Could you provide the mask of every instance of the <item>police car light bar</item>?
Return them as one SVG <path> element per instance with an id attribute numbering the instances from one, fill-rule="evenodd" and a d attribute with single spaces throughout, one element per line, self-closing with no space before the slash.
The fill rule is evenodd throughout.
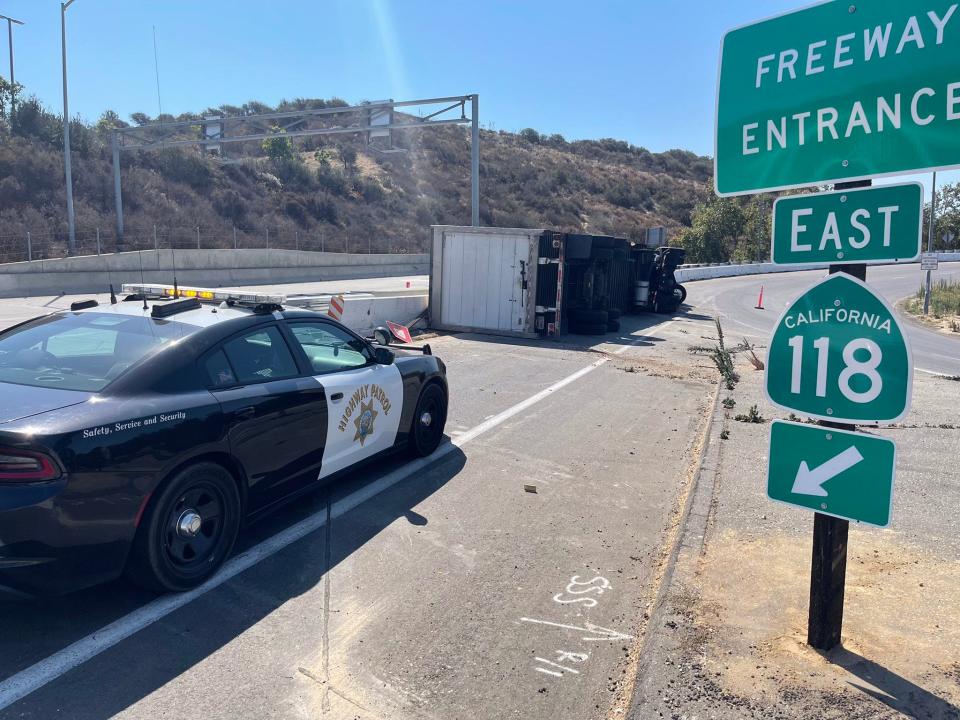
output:
<path id="1" fill-rule="evenodd" d="M 173 285 L 132 284 L 124 283 L 121 289 L 124 294 L 141 295 L 147 298 L 167 298 L 172 299 L 176 296 L 180 299 L 195 298 L 202 302 L 230 302 L 247 305 L 271 304 L 282 305 L 286 302 L 286 296 L 217 290 L 189 287 L 180 287 L 175 289 Z"/>

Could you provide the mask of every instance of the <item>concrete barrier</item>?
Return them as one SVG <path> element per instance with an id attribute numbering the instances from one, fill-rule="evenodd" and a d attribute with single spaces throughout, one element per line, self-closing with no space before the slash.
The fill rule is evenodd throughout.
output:
<path id="1" fill-rule="evenodd" d="M 374 297 L 352 298 L 346 295 L 342 323 L 358 334 L 369 336 L 376 327 L 386 325 L 387 320 L 397 323 L 407 325 L 426 310 L 429 296 L 424 294 L 387 297 Z"/>
<path id="2" fill-rule="evenodd" d="M 428 274 L 429 270 L 429 255 L 367 254 L 330 253 L 287 250 L 247 249 L 231 250 L 215 249 L 211 250 L 168 250 L 133 252 L 32 261 L 0 265 L 0 297 L 19 297 L 106 292 L 111 283 L 118 289 L 123 282 L 140 282 L 142 268 L 144 281 L 172 284 L 175 264 L 178 283 L 185 285 L 200 285 L 213 287 L 286 283 Z"/>
<path id="3" fill-rule="evenodd" d="M 824 269 L 823 265 L 812 264 L 808 265 L 781 266 L 770 263 L 748 263 L 739 265 L 728 264 L 694 265 L 682 266 L 675 273 L 676 280 L 682 283 L 708 279 L 765 274 L 772 273 L 795 272 L 809 270 Z M 950 253 L 937 253 L 941 262 L 953 262 L 960 261 L 960 251 Z M 916 265 L 920 263 L 904 263 L 904 265 L 912 264 Z"/>

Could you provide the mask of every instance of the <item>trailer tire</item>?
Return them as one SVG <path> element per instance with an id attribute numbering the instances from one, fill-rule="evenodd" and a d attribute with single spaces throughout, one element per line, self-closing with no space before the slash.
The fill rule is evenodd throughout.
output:
<path id="1" fill-rule="evenodd" d="M 619 332 L 621 328 L 621 324 L 619 320 L 612 319 L 608 321 L 606 327 L 608 332 Z"/>
<path id="2" fill-rule="evenodd" d="M 609 319 L 609 313 L 605 310 L 581 308 L 575 308 L 570 311 L 571 323 L 582 325 L 605 325 Z"/>
<path id="3" fill-rule="evenodd" d="M 572 323 L 570 327 L 574 334 L 585 335 L 605 335 L 607 332 L 607 324 L 591 323 Z"/>

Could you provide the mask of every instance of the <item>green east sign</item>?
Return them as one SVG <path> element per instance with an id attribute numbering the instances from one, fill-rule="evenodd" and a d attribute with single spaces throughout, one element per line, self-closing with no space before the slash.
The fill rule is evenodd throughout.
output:
<path id="1" fill-rule="evenodd" d="M 893 310 L 863 282 L 849 275 L 838 273 L 821 280 L 787 308 L 779 320 L 769 346 L 765 383 L 768 398 L 775 406 L 822 420 L 855 424 L 895 423 L 907 415 L 912 392 L 913 361 L 906 338 Z"/>
<path id="2" fill-rule="evenodd" d="M 767 492 L 770 499 L 840 518 L 885 527 L 890 524 L 897 447 L 893 441 L 864 434 L 774 420 L 771 431 Z"/>
<path id="3" fill-rule="evenodd" d="M 738 195 L 840 181 L 960 166 L 960 6 L 949 0 L 833 0 L 729 31 L 723 39 L 718 83 L 715 149 L 715 183 L 719 195 Z"/>
<path id="4" fill-rule="evenodd" d="M 919 183 L 908 183 L 831 192 L 785 196 L 776 200 L 773 207 L 772 259 L 777 266 L 813 263 L 836 264 L 915 261 L 919 255 L 922 239 L 923 186 Z"/>

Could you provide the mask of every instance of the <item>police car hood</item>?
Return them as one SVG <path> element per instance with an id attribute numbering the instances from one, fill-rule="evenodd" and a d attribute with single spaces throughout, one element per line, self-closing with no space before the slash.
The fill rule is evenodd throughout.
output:
<path id="1" fill-rule="evenodd" d="M 0 383 L 0 424 L 7 423 L 78 404 L 87 401 L 93 394 L 88 392 L 29 386 L 7 383 Z"/>

